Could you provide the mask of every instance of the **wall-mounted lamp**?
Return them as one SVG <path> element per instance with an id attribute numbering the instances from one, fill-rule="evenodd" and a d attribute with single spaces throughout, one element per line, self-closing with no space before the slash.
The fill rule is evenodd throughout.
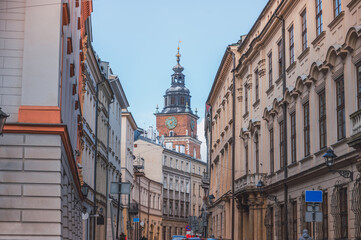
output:
<path id="1" fill-rule="evenodd" d="M 339 173 L 342 177 L 351 179 L 352 182 L 353 180 L 353 172 L 348 170 L 333 170 L 332 167 L 333 166 L 335 162 L 335 158 L 337 158 L 337 156 L 331 148 L 329 148 L 325 154 L 323 156 L 325 159 L 325 163 L 327 167 L 328 167 L 330 172 L 335 172 Z"/>

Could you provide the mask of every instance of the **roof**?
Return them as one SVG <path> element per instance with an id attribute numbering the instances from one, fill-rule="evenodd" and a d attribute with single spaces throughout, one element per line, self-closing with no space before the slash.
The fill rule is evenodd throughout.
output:
<path id="1" fill-rule="evenodd" d="M 128 119 L 130 123 L 133 128 L 133 130 L 136 130 L 138 128 L 135 120 L 131 112 L 127 111 L 123 111 L 122 113 L 122 117 L 124 116 Z"/>

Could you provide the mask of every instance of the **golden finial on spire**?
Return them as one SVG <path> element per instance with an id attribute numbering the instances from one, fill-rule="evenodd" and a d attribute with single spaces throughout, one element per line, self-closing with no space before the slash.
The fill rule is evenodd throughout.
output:
<path id="1" fill-rule="evenodd" d="M 180 56 L 179 49 L 180 49 L 179 44 L 183 41 L 179 40 L 177 50 L 177 54 L 176 54 L 178 65 L 180 60 L 181 54 Z"/>

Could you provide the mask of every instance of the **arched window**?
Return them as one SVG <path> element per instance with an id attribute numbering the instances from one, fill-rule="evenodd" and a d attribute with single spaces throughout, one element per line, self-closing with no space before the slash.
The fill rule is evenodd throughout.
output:
<path id="1" fill-rule="evenodd" d="M 174 105 L 175 103 L 175 97 L 173 95 L 171 98 L 171 104 Z"/>
<path id="2" fill-rule="evenodd" d="M 185 98 L 182 96 L 180 99 L 180 103 L 181 105 L 185 105 Z"/>
<path id="3" fill-rule="evenodd" d="M 165 106 L 167 106 L 167 96 L 165 99 Z"/>

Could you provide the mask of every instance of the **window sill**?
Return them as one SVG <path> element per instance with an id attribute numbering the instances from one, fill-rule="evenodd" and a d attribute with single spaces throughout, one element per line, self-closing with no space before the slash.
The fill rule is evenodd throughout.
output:
<path id="1" fill-rule="evenodd" d="M 311 44 L 315 47 L 317 45 L 322 41 L 325 37 L 326 32 L 324 31 L 322 32 L 313 40 Z"/>
<path id="2" fill-rule="evenodd" d="M 335 17 L 328 26 L 329 27 L 331 31 L 343 20 L 344 16 L 344 11 L 341 11 L 338 16 Z"/>
<path id="3" fill-rule="evenodd" d="M 269 86 L 269 88 L 266 92 L 267 96 L 268 95 L 273 92 L 274 88 L 274 84 L 272 84 L 270 88 Z"/>
<path id="4" fill-rule="evenodd" d="M 310 48 L 308 47 L 298 56 L 298 60 L 301 61 L 308 55 L 309 51 Z"/>
<path id="5" fill-rule="evenodd" d="M 294 61 L 286 70 L 287 74 L 288 73 L 293 70 L 294 70 L 294 69 L 296 65 L 297 61 Z"/>
<path id="6" fill-rule="evenodd" d="M 313 155 L 309 154 L 311 155 L 306 156 L 298 162 L 302 163 L 307 162 L 309 160 L 313 159 Z"/>
<path id="7" fill-rule="evenodd" d="M 353 0 L 346 6 L 348 7 L 350 11 L 352 11 L 359 1 L 360 0 Z"/>
<path id="8" fill-rule="evenodd" d="M 348 138 L 344 137 L 346 138 L 343 138 L 339 140 L 335 143 L 330 146 L 333 148 L 334 148 L 348 141 Z"/>
<path id="9" fill-rule="evenodd" d="M 244 119 L 248 117 L 249 115 L 249 111 L 247 111 L 243 116 Z"/>
<path id="10" fill-rule="evenodd" d="M 253 104 L 253 108 L 256 108 L 260 103 L 260 99 L 259 99 Z"/>
<path id="11" fill-rule="evenodd" d="M 321 155 L 327 151 L 327 147 L 325 147 L 319 150 L 319 151 L 314 153 L 315 156 L 317 157 Z"/>
<path id="12" fill-rule="evenodd" d="M 296 161 L 297 162 L 294 162 L 288 165 L 288 168 L 292 168 L 299 165 L 300 164 Z"/>
<path id="13" fill-rule="evenodd" d="M 277 86 L 281 83 L 283 78 L 282 77 L 281 75 L 276 81 L 277 82 L 275 82 Z"/>

